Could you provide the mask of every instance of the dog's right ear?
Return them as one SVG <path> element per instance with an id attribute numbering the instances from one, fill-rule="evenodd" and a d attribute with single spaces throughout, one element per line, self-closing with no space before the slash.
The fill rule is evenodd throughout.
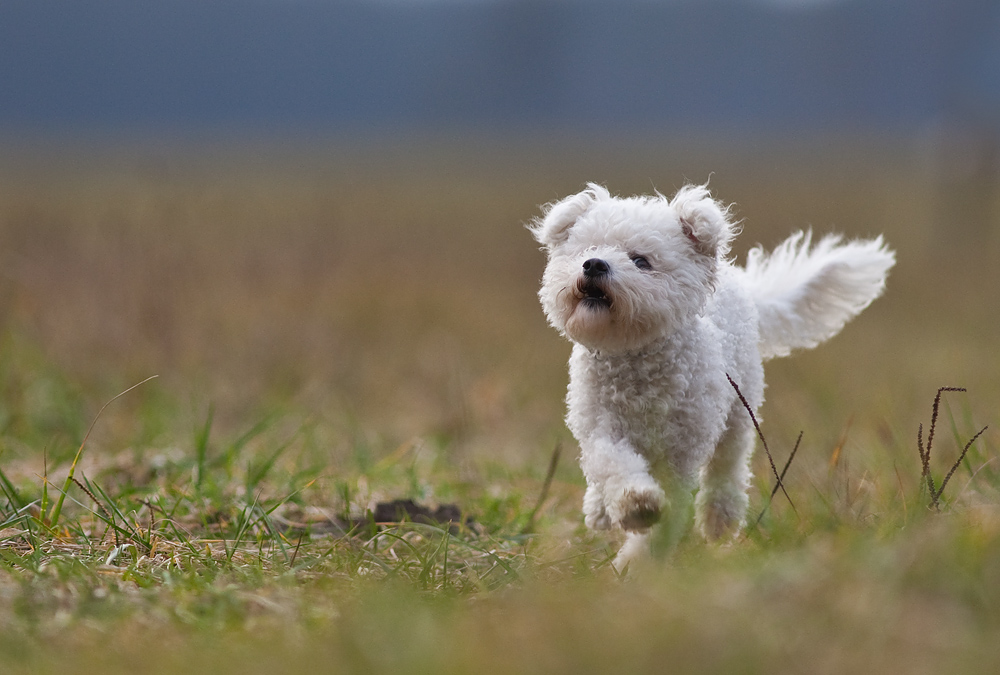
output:
<path id="1" fill-rule="evenodd" d="M 576 221 L 588 211 L 597 200 L 610 198 L 610 194 L 604 187 L 590 182 L 585 190 L 575 195 L 569 196 L 558 202 L 546 206 L 544 218 L 536 220 L 529 228 L 538 242 L 550 248 L 562 243 L 568 236 L 569 231 Z"/>

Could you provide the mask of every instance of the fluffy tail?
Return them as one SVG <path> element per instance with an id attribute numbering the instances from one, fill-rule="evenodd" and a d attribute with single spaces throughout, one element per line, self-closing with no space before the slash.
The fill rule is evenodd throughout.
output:
<path id="1" fill-rule="evenodd" d="M 827 235 L 811 248 L 812 232 L 796 232 L 768 255 L 759 246 L 749 252 L 745 272 L 747 285 L 758 309 L 760 320 L 760 348 L 762 357 L 766 359 L 789 354 L 792 349 L 813 347 L 835 335 L 851 319 L 859 313 L 883 292 L 888 271 L 895 264 L 895 253 L 886 247 L 881 237 L 844 243 L 839 235 Z"/>

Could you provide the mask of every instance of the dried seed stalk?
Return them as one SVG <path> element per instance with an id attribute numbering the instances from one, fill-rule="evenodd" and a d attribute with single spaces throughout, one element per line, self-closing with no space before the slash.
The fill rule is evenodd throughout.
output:
<path id="1" fill-rule="evenodd" d="M 752 408 L 733 379 L 726 373 L 727 379 L 735 391 L 739 399 L 749 414 L 767 456 L 773 474 L 777 482 L 771 495 L 773 496 L 779 488 L 785 496 L 794 512 L 798 513 L 793 502 L 787 492 L 782 481 L 784 473 L 779 474 L 775 464 L 773 458 Z M 791 460 L 791 456 L 786 464 L 786 469 Z"/>

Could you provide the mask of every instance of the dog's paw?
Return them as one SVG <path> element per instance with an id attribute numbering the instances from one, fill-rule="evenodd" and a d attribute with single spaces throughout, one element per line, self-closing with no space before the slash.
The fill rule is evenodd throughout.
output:
<path id="1" fill-rule="evenodd" d="M 748 498 L 744 492 L 735 490 L 731 492 L 711 492 L 699 493 L 696 503 L 696 525 L 706 540 L 713 541 L 728 539 L 734 536 L 742 524 L 748 504 Z"/>
<path id="2" fill-rule="evenodd" d="M 655 494 L 630 492 L 626 494 L 627 502 L 620 523 L 623 528 L 628 531 L 641 532 L 646 530 L 660 520 L 661 515 L 662 499 Z"/>
<path id="3" fill-rule="evenodd" d="M 608 512 L 610 518 L 628 532 L 642 532 L 647 530 L 659 520 L 665 503 L 665 493 L 655 483 L 649 486 L 638 486 L 625 489 L 619 499 L 609 505 Z"/>
<path id="4" fill-rule="evenodd" d="M 698 523 L 698 527 L 705 539 L 709 541 L 717 541 L 727 538 L 732 535 L 739 525 L 739 520 L 735 518 L 717 505 L 711 505 L 702 513 Z"/>

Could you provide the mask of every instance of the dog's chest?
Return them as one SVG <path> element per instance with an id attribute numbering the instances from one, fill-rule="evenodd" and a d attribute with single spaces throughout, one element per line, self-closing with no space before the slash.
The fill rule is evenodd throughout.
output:
<path id="1" fill-rule="evenodd" d="M 660 448 L 671 441 L 683 419 L 683 403 L 688 396 L 692 380 L 691 372 L 683 358 L 668 358 L 658 353 L 655 357 L 626 355 L 612 358 L 594 358 L 587 371 L 588 390 L 597 409 L 596 417 L 616 435 L 627 437 L 639 448 Z"/>
<path id="2" fill-rule="evenodd" d="M 610 410 L 615 410 L 626 416 L 632 411 L 637 412 L 652 412 L 651 408 L 666 410 L 672 406 L 674 396 L 685 388 L 686 383 L 677 370 L 660 359 L 619 357 L 614 359 L 595 359 L 594 376 L 594 385 L 601 404 Z"/>

